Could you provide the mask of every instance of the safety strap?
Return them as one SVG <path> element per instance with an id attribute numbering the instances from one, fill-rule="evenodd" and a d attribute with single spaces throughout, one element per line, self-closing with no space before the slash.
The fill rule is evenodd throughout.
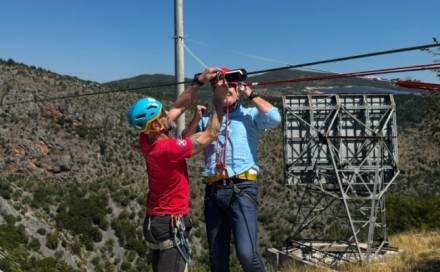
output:
<path id="1" fill-rule="evenodd" d="M 229 183 L 229 184 L 233 190 L 237 195 L 246 197 L 249 200 L 256 206 L 257 206 L 257 204 L 255 200 L 248 194 L 236 186 L 237 185 L 233 183 L 231 179 Z"/>
<path id="2" fill-rule="evenodd" d="M 174 247 L 174 244 L 172 239 L 167 239 L 167 240 L 156 243 L 147 242 L 149 248 L 153 250 L 166 250 Z"/>
<path id="3" fill-rule="evenodd" d="M 257 179 L 257 174 L 253 173 L 252 174 L 250 170 L 248 170 L 240 174 L 233 176 L 229 176 L 226 178 L 233 179 L 237 179 L 249 181 L 256 181 Z M 219 175 L 215 175 L 213 176 L 203 177 L 202 182 L 206 184 L 209 184 L 223 180 L 221 179 L 223 178 Z"/>

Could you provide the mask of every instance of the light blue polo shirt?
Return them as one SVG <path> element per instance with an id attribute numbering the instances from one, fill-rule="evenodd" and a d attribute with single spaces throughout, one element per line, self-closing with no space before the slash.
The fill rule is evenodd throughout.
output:
<path id="1" fill-rule="evenodd" d="M 277 108 L 273 107 L 268 112 L 260 113 L 255 107 L 245 108 L 241 105 L 238 105 L 237 109 L 229 113 L 228 140 L 226 148 L 226 164 L 228 176 L 233 176 L 244 172 L 252 168 L 258 172 L 259 168 L 257 164 L 257 155 L 259 136 L 268 129 L 275 128 L 281 121 L 281 117 Z M 216 149 L 217 141 L 216 140 L 204 149 L 205 165 L 201 175 L 204 177 L 215 175 L 216 161 Z M 223 164 L 224 152 L 226 113 L 223 117 L 222 124 L 219 136 L 220 160 Z M 205 130 L 208 120 L 209 115 L 202 118 L 199 123 L 197 130 L 200 131 Z"/>

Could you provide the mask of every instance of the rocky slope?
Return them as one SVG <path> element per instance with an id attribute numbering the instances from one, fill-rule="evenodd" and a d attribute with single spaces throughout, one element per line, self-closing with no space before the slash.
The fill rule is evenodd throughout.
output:
<path id="1" fill-rule="evenodd" d="M 125 115 L 127 109 L 133 101 L 146 94 L 161 97 L 167 107 L 174 98 L 173 88 L 138 90 L 134 92 L 113 90 L 153 85 L 171 78 L 163 75 L 143 76 L 124 81 L 102 85 L 68 76 L 64 76 L 39 68 L 2 60 L 0 64 L 0 199 L 0 226 L 10 224 L 24 226 L 26 241 L 19 246 L 31 256 L 61 260 L 69 266 L 78 269 L 100 270 L 106 267 L 124 267 L 128 270 L 142 267 L 145 262 L 142 249 L 134 240 L 142 241 L 140 227 L 143 218 L 145 194 L 148 189 L 144 162 L 138 150 L 137 135 L 128 128 Z M 401 164 L 406 173 L 393 189 L 415 195 L 439 194 L 440 190 L 438 166 L 440 162 L 440 137 L 438 105 L 438 97 L 411 96 L 398 99 L 398 113 L 405 117 L 399 121 L 399 141 Z M 259 245 L 261 249 L 281 243 L 291 231 L 292 215 L 299 189 L 283 185 L 283 154 L 282 131 L 281 126 L 266 133 L 261 140 L 259 155 L 262 172 L 260 191 L 260 230 Z M 202 155 L 188 160 L 191 183 L 191 210 L 194 221 L 194 240 L 198 261 L 202 263 L 207 261 L 202 207 L 203 203 L 203 187 L 198 176 L 202 165 Z M 91 226 L 78 229 L 73 226 L 82 218 L 67 225 L 62 216 L 85 202 L 88 206 L 77 212 L 96 209 L 100 216 L 92 220 Z M 262 93 L 281 109 L 280 94 L 304 92 L 304 86 L 287 85 L 260 89 Z M 18 254 L 16 250 L 3 245 L 0 249 L 0 268 L 2 256 L 22 256 L 9 259 L 30 262 L 29 258 Z M 96 199 L 104 203 L 101 208 L 88 201 Z M 329 86 L 335 82 L 319 82 L 319 86 Z M 205 103 L 207 97 L 202 95 L 198 102 Z M 345 79 L 340 85 L 353 84 Z M 0 238 L 7 231 L 0 228 Z M 255 81 L 267 80 L 265 75 Z M 425 107 L 425 110 L 414 111 L 418 107 Z M 187 118 L 192 116 L 190 109 Z"/>

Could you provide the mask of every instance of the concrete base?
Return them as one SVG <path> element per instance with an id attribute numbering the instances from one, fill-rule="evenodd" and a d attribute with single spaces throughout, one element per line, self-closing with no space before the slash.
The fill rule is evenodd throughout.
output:
<path id="1" fill-rule="evenodd" d="M 343 244 L 319 242 L 308 242 L 300 244 L 299 242 L 297 247 L 293 246 L 287 249 L 268 248 L 265 252 L 265 257 L 269 271 L 279 271 L 287 266 L 288 268 L 309 266 L 316 267 L 323 267 L 330 269 L 344 263 L 366 263 L 374 260 L 376 261 L 392 255 L 399 254 L 398 248 L 384 247 L 374 254 L 370 253 L 367 257 L 366 251 L 367 247 L 365 243 L 360 246 L 362 253 L 360 254 L 352 251 L 354 250 L 349 248 L 347 244 Z"/>

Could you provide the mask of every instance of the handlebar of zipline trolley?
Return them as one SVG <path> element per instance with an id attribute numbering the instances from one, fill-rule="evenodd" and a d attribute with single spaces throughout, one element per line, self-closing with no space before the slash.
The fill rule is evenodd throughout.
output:
<path id="1" fill-rule="evenodd" d="M 241 69 L 230 70 L 224 74 L 224 77 L 216 78 L 215 78 L 210 81 L 215 81 L 217 80 L 224 79 L 229 82 L 243 82 L 247 77 L 247 72 L 245 69 L 241 68 Z M 198 76 L 203 73 L 198 73 L 194 75 L 197 76 Z"/>

